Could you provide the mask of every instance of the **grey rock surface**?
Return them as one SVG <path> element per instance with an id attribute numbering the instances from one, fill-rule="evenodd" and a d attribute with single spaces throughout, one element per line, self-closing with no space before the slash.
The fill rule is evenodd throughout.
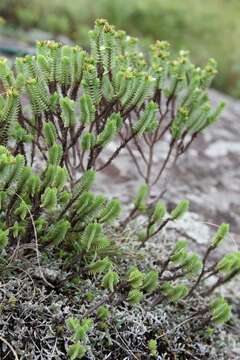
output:
<path id="1" fill-rule="evenodd" d="M 226 107 L 218 123 L 214 124 L 198 137 L 186 153 L 181 157 L 176 165 L 170 172 L 167 179 L 168 186 L 167 191 L 164 195 L 164 199 L 168 202 L 170 206 L 174 206 L 178 200 L 185 198 L 189 199 L 191 204 L 190 209 L 201 217 L 203 221 L 215 224 L 219 224 L 222 222 L 229 222 L 231 226 L 231 230 L 236 233 L 240 233 L 240 128 L 239 124 L 240 118 L 240 101 L 233 99 L 214 90 L 210 90 L 210 97 L 214 106 L 223 99 L 226 103 Z M 107 190 L 110 195 L 120 196 L 123 202 L 127 203 L 136 191 L 138 186 L 141 182 L 131 159 L 127 152 L 123 151 L 117 161 L 110 165 L 106 169 L 104 174 L 98 175 L 98 183 L 97 188 L 100 190 Z M 156 168 L 161 158 L 162 154 L 165 154 L 166 142 L 159 145 L 159 150 L 155 155 Z M 162 191 L 161 183 L 156 192 Z M 113 149 L 109 149 L 110 154 Z"/>
<path id="2" fill-rule="evenodd" d="M 205 133 L 200 136 L 189 150 L 189 153 L 184 156 L 178 164 L 175 170 L 175 174 L 169 188 L 168 199 L 174 198 L 177 194 L 188 198 L 191 202 L 191 209 L 201 215 L 206 221 L 218 224 L 222 222 L 229 222 L 231 226 L 231 230 L 236 233 L 240 233 L 240 226 L 239 222 L 240 214 L 240 128 L 239 124 L 240 112 L 240 102 L 217 92 L 211 89 L 210 96 L 214 105 L 222 99 L 226 102 L 226 107 L 219 122 L 207 129 Z"/>

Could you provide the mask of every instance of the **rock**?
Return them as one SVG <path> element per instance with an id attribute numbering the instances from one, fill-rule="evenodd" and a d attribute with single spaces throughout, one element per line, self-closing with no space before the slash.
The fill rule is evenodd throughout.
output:
<path id="1" fill-rule="evenodd" d="M 188 198 L 190 201 L 190 210 L 200 215 L 203 220 L 211 223 L 218 224 L 225 222 L 231 223 L 231 231 L 238 233 L 240 230 L 239 220 L 240 214 L 240 128 L 239 124 L 240 110 L 240 101 L 222 94 L 214 90 L 210 90 L 210 97 L 214 107 L 220 101 L 224 100 L 227 105 L 219 121 L 207 129 L 204 133 L 199 136 L 189 149 L 189 151 L 180 158 L 178 163 L 167 175 L 165 183 L 168 184 L 167 191 L 164 195 L 164 199 L 172 208 L 181 198 Z M 109 195 L 124 197 L 126 204 L 137 191 L 137 187 L 144 181 L 139 176 L 131 158 L 127 152 L 123 152 L 117 160 L 107 168 L 103 174 L 98 174 L 98 180 L 97 188 L 101 191 L 107 191 Z M 163 156 L 166 150 L 166 141 L 163 141 L 159 146 L 156 152 L 156 166 Z M 159 189 L 164 189 L 164 185 L 160 186 L 156 189 L 154 189 L 153 194 L 159 194 Z"/>
<path id="2" fill-rule="evenodd" d="M 187 198 L 191 201 L 190 210 L 200 215 L 203 220 L 210 223 L 219 224 L 223 222 L 229 222 L 231 226 L 231 230 L 236 233 L 240 231 L 240 224 L 239 220 L 240 216 L 240 128 L 239 124 L 240 110 L 240 101 L 222 94 L 215 90 L 210 90 L 210 97 L 214 106 L 222 100 L 226 102 L 226 107 L 218 123 L 211 126 L 204 133 L 199 136 L 189 149 L 188 153 L 184 154 L 179 160 L 175 168 L 170 171 L 165 181 L 168 185 L 167 191 L 164 195 L 164 198 L 169 205 L 174 206 L 181 198 Z M 99 191 L 109 192 L 114 196 L 123 196 L 126 203 L 133 197 L 139 184 L 143 182 L 139 177 L 134 165 L 133 161 L 127 152 L 122 152 L 118 159 L 108 166 L 103 174 L 98 174 L 98 180 L 97 187 Z M 156 160 L 156 168 L 158 167 L 158 163 L 162 158 L 166 150 L 166 141 L 163 141 L 159 146 L 155 154 Z M 154 189 L 153 194 L 157 195 L 164 187 L 160 185 L 157 189 Z"/>
<path id="3" fill-rule="evenodd" d="M 205 154 L 209 157 L 215 158 L 218 157 L 224 157 L 228 155 L 230 153 L 235 153 L 240 154 L 240 141 L 239 143 L 223 141 L 217 141 L 212 144 L 206 149 Z"/>
<path id="4" fill-rule="evenodd" d="M 192 146 L 191 151 L 183 157 L 177 165 L 173 172 L 172 178 L 166 198 L 169 201 L 181 197 L 187 197 L 191 202 L 191 209 L 201 215 L 206 221 L 218 224 L 222 222 L 230 222 L 232 232 L 238 233 L 240 229 L 239 225 L 240 207 L 240 139 L 240 129 L 239 125 L 240 107 L 240 102 L 224 95 L 214 90 L 210 90 L 210 97 L 214 105 L 221 100 L 225 101 L 227 105 L 219 122 L 208 128 L 206 132 L 201 135 Z"/>
<path id="5" fill-rule="evenodd" d="M 178 234 L 189 238 L 194 242 L 205 245 L 209 243 L 210 236 L 210 229 L 208 225 L 202 221 L 202 220 L 198 214 L 189 212 L 185 214 L 183 218 L 169 225 L 169 228 L 173 228 Z"/>

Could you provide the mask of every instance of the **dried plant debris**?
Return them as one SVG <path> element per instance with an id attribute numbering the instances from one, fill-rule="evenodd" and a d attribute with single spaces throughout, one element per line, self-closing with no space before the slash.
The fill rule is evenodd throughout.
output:
<path id="1" fill-rule="evenodd" d="M 71 335 L 69 330 L 66 326 L 66 320 L 72 318 L 80 319 L 90 318 L 96 323 L 89 333 L 86 342 L 86 351 L 84 359 L 227 359 L 236 359 L 239 353 L 238 332 L 237 317 L 225 328 L 214 329 L 202 327 L 202 319 L 204 315 L 195 310 L 204 307 L 206 301 L 203 297 L 194 298 L 190 301 L 182 301 L 176 306 L 169 304 L 160 304 L 154 307 L 148 298 L 144 303 L 133 306 L 126 302 L 115 298 L 107 307 L 108 311 L 108 319 L 104 318 L 104 311 L 98 311 L 99 305 L 107 295 L 106 290 L 99 289 L 98 278 L 82 279 L 78 284 L 76 278 L 60 287 L 50 288 L 39 278 L 36 258 L 30 261 L 36 265 L 25 264 L 26 269 L 19 270 L 17 265 L 15 270 L 5 277 L 0 288 L 1 311 L 0 324 L 0 334 L 15 350 L 19 359 L 69 359 L 67 352 Z M 14 355 L 8 345 L 1 342 L 0 354 L 2 359 L 14 359 Z M 151 357 L 148 342 L 154 339 L 157 343 L 157 356 Z M 61 274 L 59 279 L 68 276 L 55 267 L 47 269 L 44 274 Z"/>

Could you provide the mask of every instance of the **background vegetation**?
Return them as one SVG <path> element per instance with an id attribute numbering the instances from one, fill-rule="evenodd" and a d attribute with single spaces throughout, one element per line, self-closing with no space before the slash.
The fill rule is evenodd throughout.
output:
<path id="1" fill-rule="evenodd" d="M 211 0 L 207 1 L 189 0 L 180 1 L 176 0 L 114 0 L 70 0 L 66 1 L 62 0 L 0 0 L 0 14 L 6 19 L 8 24 L 26 29 L 37 28 L 57 34 L 64 34 L 82 44 L 86 44 L 87 32 L 97 17 L 107 18 L 110 22 L 134 35 L 143 37 L 145 45 L 155 39 L 162 39 L 170 41 L 175 52 L 182 48 L 190 50 L 193 61 L 200 65 L 206 62 L 207 58 L 211 56 L 215 58 L 219 64 L 219 73 L 214 83 L 215 87 L 232 95 L 240 96 L 239 38 L 240 34 L 240 23 L 239 19 L 240 9 L 240 2 L 236 0 Z"/>

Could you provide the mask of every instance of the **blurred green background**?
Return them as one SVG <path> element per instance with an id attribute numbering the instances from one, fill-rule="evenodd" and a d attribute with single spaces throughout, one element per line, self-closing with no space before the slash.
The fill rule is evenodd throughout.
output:
<path id="1" fill-rule="evenodd" d="M 128 31 L 131 35 L 141 37 L 145 45 L 156 39 L 161 39 L 170 41 L 173 50 L 186 49 L 190 50 L 193 61 L 200 65 L 206 62 L 207 58 L 214 57 L 219 63 L 219 73 L 215 81 L 214 86 L 222 91 L 240 98 L 240 51 L 239 47 L 240 31 L 240 0 L 104 0 L 0 0 L 0 14 L 6 21 L 6 28 L 31 30 L 36 28 L 49 32 L 55 36 L 60 34 L 66 36 L 84 46 L 87 42 L 87 31 L 93 26 L 94 20 L 98 17 L 103 17 L 118 27 Z"/>

